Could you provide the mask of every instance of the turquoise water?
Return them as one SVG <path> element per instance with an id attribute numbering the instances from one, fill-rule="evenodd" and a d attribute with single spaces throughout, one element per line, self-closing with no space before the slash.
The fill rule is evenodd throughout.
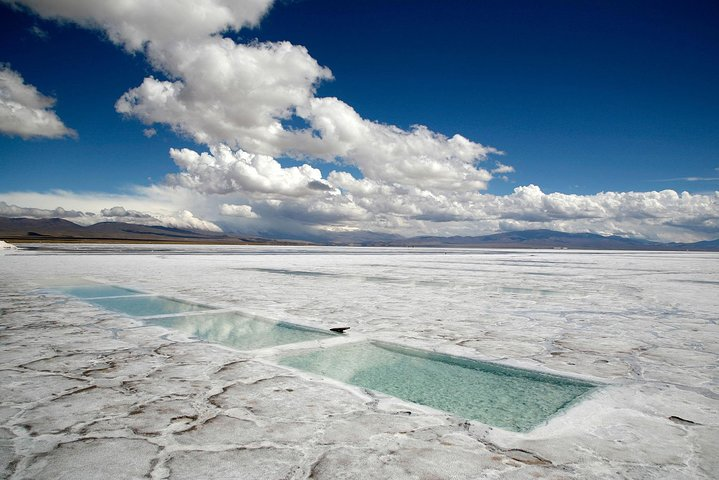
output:
<path id="1" fill-rule="evenodd" d="M 134 296 L 136 297 L 112 298 L 92 299 L 86 300 L 91 303 L 106 309 L 121 313 L 135 317 L 139 317 L 156 315 L 179 314 L 190 312 L 206 310 L 210 310 L 211 307 L 183 302 L 158 296 Z"/>
<path id="2" fill-rule="evenodd" d="M 115 286 L 105 285 L 83 285 L 81 286 L 53 287 L 52 290 L 60 292 L 64 294 L 86 299 L 86 298 L 101 297 L 110 297 L 130 295 L 136 295 L 142 293 L 136 291 Z"/>
<path id="3" fill-rule="evenodd" d="M 446 411 L 461 417 L 510 430 L 522 432 L 530 430 L 597 386 L 586 382 L 483 362 L 420 351 L 391 345 L 375 343 L 362 343 L 335 347 L 306 353 L 285 356 L 280 360 L 280 364 L 308 371 L 358 386 L 381 392 L 409 401 Z"/>
<path id="4" fill-rule="evenodd" d="M 189 335 L 242 350 L 248 350 L 305 341 L 325 339 L 337 335 L 332 333 L 303 327 L 283 322 L 275 323 L 236 313 L 209 313 L 205 315 L 200 315 L 147 320 L 146 323 L 178 330 Z"/>

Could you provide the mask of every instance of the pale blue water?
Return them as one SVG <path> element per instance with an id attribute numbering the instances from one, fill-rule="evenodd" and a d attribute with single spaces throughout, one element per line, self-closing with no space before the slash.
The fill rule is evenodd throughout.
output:
<path id="1" fill-rule="evenodd" d="M 527 431 L 544 422 L 550 417 L 593 389 L 597 385 L 567 378 L 411 349 L 395 345 L 366 342 L 283 356 L 280 360 L 281 364 L 313 372 L 348 383 L 392 395 L 402 399 L 449 412 L 458 416 L 514 431 Z M 85 285 L 54 289 L 80 298 L 104 308 L 136 317 L 160 315 L 179 315 L 171 318 L 147 319 L 146 323 L 176 329 L 193 336 L 242 350 L 247 350 L 327 338 L 337 334 L 282 322 L 274 323 L 238 313 L 211 313 L 212 307 L 155 296 L 143 296 L 138 292 L 119 287 L 103 285 Z M 205 311 L 205 315 L 181 316 L 184 313 Z"/>
<path id="2" fill-rule="evenodd" d="M 184 302 L 157 296 L 135 296 L 135 297 L 88 299 L 87 301 L 103 308 L 135 317 L 139 317 L 156 315 L 179 314 L 212 309 L 212 307 Z"/>
<path id="3" fill-rule="evenodd" d="M 597 386 L 590 383 L 482 362 L 426 352 L 385 344 L 362 343 L 335 347 L 299 354 L 283 356 L 281 364 L 312 372 L 351 384 L 385 393 L 402 399 L 449 412 L 464 418 L 513 431 L 529 431 Z"/>
<path id="4" fill-rule="evenodd" d="M 64 294 L 86 299 L 86 298 L 101 297 L 110 297 L 132 295 L 136 295 L 142 293 L 136 291 L 115 286 L 107 285 L 83 285 L 81 286 L 53 287 L 52 290 L 60 292 Z"/>
<path id="5" fill-rule="evenodd" d="M 305 341 L 326 339 L 338 334 L 303 327 L 283 322 L 275 323 L 236 313 L 209 313 L 204 315 L 145 320 L 146 323 L 178 330 L 189 335 L 242 350 L 248 350 Z"/>

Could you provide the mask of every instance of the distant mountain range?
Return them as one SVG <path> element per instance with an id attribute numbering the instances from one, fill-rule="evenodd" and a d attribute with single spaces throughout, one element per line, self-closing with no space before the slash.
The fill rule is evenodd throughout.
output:
<path id="1" fill-rule="evenodd" d="M 82 226 L 66 220 L 57 218 L 47 219 L 13 218 L 0 217 L 0 239 L 12 242 L 97 242 L 178 243 L 217 244 L 306 244 L 306 242 L 280 241 L 249 236 L 241 236 L 197 230 L 183 229 L 160 226 L 148 226 L 118 222 L 103 222 L 87 226 Z"/>
<path id="2" fill-rule="evenodd" d="M 605 236 L 588 233 L 567 233 L 549 230 L 528 230 L 479 236 L 454 236 L 450 237 L 422 236 L 407 238 L 370 232 L 356 232 L 334 235 L 322 244 L 341 245 L 426 247 L 450 247 L 570 249 L 692 251 L 719 251 L 719 239 L 692 243 L 663 243 L 617 236 Z M 307 245 L 309 242 L 276 239 L 155 226 L 147 226 L 117 222 L 104 222 L 88 226 L 82 226 L 63 219 L 36 219 L 0 217 L 0 240 L 23 242 L 117 242 L 160 243 L 231 244 L 256 244 Z"/>
<path id="3" fill-rule="evenodd" d="M 454 246 L 458 247 L 517 248 L 550 248 L 628 250 L 681 250 L 712 251 L 719 250 L 719 239 L 715 240 L 692 243 L 663 243 L 617 236 L 605 236 L 589 233 L 570 233 L 541 229 L 499 233 L 490 235 L 467 237 L 462 236 L 444 237 L 423 236 L 389 242 L 390 245 L 424 246 L 429 247 Z"/>

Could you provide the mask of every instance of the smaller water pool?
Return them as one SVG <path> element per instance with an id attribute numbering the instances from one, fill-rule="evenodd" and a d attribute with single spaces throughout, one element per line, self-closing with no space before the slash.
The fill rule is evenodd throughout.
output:
<path id="1" fill-rule="evenodd" d="M 446 411 L 468 419 L 514 431 L 529 431 L 597 386 L 591 383 L 483 362 L 444 355 L 381 343 L 364 343 L 345 345 L 298 354 L 290 354 L 280 358 L 280 364 L 308 371 L 358 386 L 378 391 L 409 401 Z"/>
<path id="2" fill-rule="evenodd" d="M 181 331 L 189 335 L 242 350 L 249 350 L 306 341 L 327 339 L 337 335 L 332 333 L 283 322 L 275 323 L 254 317 L 232 312 L 233 313 L 212 313 L 182 317 L 177 317 L 145 320 L 147 324 L 157 325 Z"/>
<path id="3" fill-rule="evenodd" d="M 134 295 L 142 294 L 141 292 L 110 285 L 98 284 L 94 285 L 66 286 L 58 287 L 52 287 L 51 290 L 84 299 L 99 297 L 110 297 Z"/>
<path id="4" fill-rule="evenodd" d="M 103 298 L 89 299 L 86 301 L 103 308 L 135 317 L 139 317 L 159 315 L 179 314 L 198 311 L 211 310 L 212 307 L 184 302 L 157 296 L 136 296 L 132 297 Z"/>

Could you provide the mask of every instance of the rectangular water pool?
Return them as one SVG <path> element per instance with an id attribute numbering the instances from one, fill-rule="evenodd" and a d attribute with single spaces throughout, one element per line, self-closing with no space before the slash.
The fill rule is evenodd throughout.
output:
<path id="1" fill-rule="evenodd" d="M 249 350 L 306 341 L 327 339 L 337 334 L 326 332 L 283 322 L 275 323 L 245 315 L 237 313 L 209 313 L 201 315 L 146 320 L 147 324 L 158 325 L 178 330 L 189 335 L 242 350 Z"/>
<path id="2" fill-rule="evenodd" d="M 141 294 L 141 292 L 110 285 L 97 284 L 95 285 L 65 286 L 63 287 L 52 287 L 51 290 L 54 291 L 84 299 L 99 297 L 111 297 L 133 295 Z"/>
<path id="3" fill-rule="evenodd" d="M 212 309 L 210 307 L 189 303 L 157 296 L 136 296 L 134 297 L 102 298 L 98 299 L 89 299 L 86 301 L 103 308 L 135 317 L 159 315 L 178 314 Z"/>
<path id="4" fill-rule="evenodd" d="M 484 362 L 438 354 L 381 343 L 363 342 L 281 357 L 280 364 L 319 374 L 354 385 L 385 393 L 409 401 L 452 413 L 461 417 L 506 429 L 520 432 L 529 431 L 597 386 L 587 382 Z"/>

